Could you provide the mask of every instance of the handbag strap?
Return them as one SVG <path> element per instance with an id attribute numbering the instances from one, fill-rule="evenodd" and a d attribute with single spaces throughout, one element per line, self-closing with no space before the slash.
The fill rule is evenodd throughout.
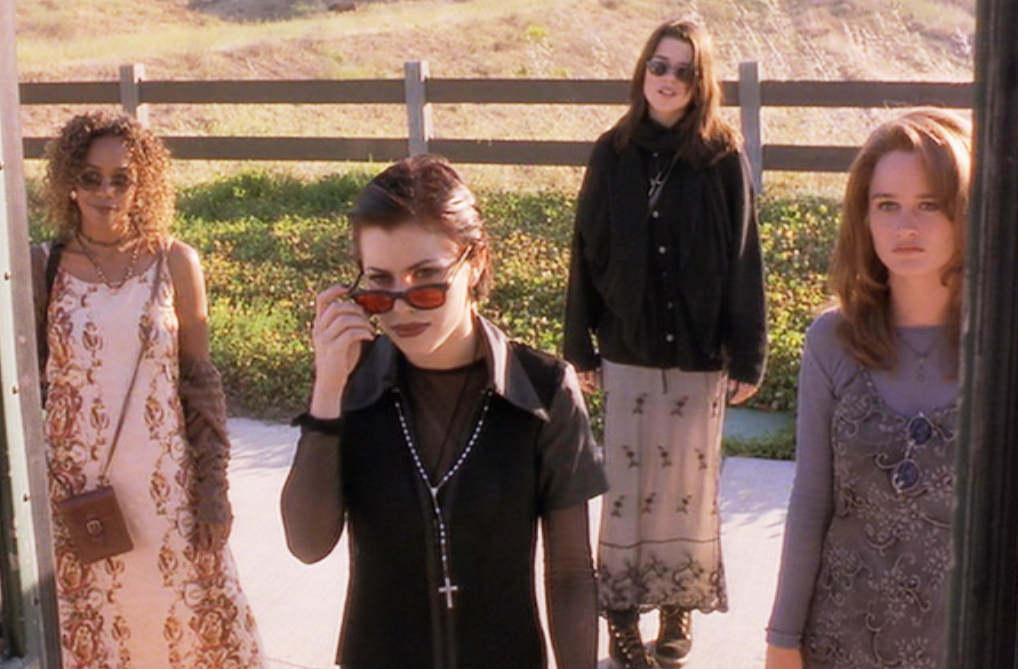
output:
<path id="1" fill-rule="evenodd" d="M 144 340 L 140 345 L 138 355 L 115 429 L 110 449 L 100 475 L 100 481 L 105 481 L 107 473 L 111 464 L 118 442 L 122 427 L 125 420 L 130 399 L 133 391 L 145 350 Z M 164 253 L 161 247 L 157 256 L 155 273 L 149 298 L 146 303 L 146 309 L 154 301 L 161 278 L 161 271 Z"/>

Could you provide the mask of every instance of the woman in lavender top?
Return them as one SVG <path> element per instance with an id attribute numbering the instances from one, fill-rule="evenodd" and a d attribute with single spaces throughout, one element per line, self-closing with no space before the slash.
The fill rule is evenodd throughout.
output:
<path id="1" fill-rule="evenodd" d="M 943 668 L 954 490 L 954 450 L 957 407 L 960 306 L 970 167 L 970 132 L 967 122 L 952 113 L 923 107 L 884 124 L 873 132 L 851 167 L 830 277 L 837 305 L 820 316 L 807 332 L 800 377 L 796 475 L 789 507 L 779 585 L 767 636 L 767 669 L 855 669 L 892 667 Z"/>

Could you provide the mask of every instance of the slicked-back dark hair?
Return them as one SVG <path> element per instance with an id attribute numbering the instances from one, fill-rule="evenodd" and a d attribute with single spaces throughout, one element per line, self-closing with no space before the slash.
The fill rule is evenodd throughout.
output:
<path id="1" fill-rule="evenodd" d="M 481 253 L 488 248 L 488 235 L 474 196 L 459 174 L 445 157 L 431 154 L 411 157 L 393 164 L 371 180 L 358 196 L 348 216 L 353 232 L 356 257 L 360 263 L 360 233 L 366 228 L 374 227 L 389 231 L 407 225 L 414 225 L 445 236 L 456 245 L 460 251 L 470 247 L 470 259 L 481 257 L 485 263 L 479 280 L 472 290 L 472 297 L 476 302 L 487 295 L 491 281 L 490 253 Z"/>

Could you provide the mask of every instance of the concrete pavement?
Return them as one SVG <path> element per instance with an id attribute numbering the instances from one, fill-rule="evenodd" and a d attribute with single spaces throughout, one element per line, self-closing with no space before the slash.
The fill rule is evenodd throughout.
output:
<path id="1" fill-rule="evenodd" d="M 286 550 L 279 510 L 279 494 L 295 449 L 298 431 L 286 425 L 264 423 L 249 419 L 230 419 L 230 428 L 234 450 L 230 468 L 231 494 L 236 519 L 230 543 L 240 572 L 241 584 L 257 617 L 271 669 L 328 669 L 332 666 L 346 586 L 347 549 L 345 538 L 331 555 L 315 565 L 303 565 Z M 723 547 L 731 608 L 727 614 L 694 615 L 694 649 L 686 669 L 758 669 L 763 667 L 765 626 L 774 593 L 786 507 L 792 479 L 793 463 L 739 457 L 727 459 L 722 476 Z M 735 411 L 730 416 L 725 432 L 746 436 L 781 426 L 782 419 Z M 656 634 L 656 614 L 644 617 L 641 626 L 647 640 Z M 603 620 L 598 657 L 607 658 L 607 643 Z M 601 506 L 599 500 L 591 504 L 592 527 L 596 528 Z"/>

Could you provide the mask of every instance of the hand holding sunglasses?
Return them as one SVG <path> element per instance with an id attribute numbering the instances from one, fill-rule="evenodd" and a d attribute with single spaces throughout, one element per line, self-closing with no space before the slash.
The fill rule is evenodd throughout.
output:
<path id="1" fill-rule="evenodd" d="M 315 360 L 315 379 L 310 408 L 310 414 L 320 419 L 339 418 L 340 400 L 350 375 L 359 360 L 363 342 L 372 340 L 375 336 L 374 327 L 360 308 L 348 301 L 341 299 L 349 293 L 350 287 L 343 284 L 336 284 L 319 293 L 316 299 L 316 316 L 313 328 L 313 344 Z"/>

